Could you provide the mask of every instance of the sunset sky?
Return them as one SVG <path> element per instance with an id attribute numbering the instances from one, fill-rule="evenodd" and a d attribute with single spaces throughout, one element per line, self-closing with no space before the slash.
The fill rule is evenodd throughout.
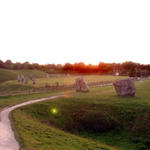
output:
<path id="1" fill-rule="evenodd" d="M 148 0 L 0 0 L 0 59 L 4 61 L 10 59 L 14 62 L 18 61 L 21 62 L 29 61 L 30 63 L 35 62 L 43 64 L 50 63 L 56 63 L 56 64 L 68 62 L 72 63 L 77 62 L 81 62 L 97 64 L 101 61 L 108 62 L 117 62 L 132 61 L 146 64 L 150 63 L 150 1 Z"/>

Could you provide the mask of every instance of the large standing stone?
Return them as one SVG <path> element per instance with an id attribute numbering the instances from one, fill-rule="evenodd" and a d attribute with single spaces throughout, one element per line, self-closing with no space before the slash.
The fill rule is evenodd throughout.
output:
<path id="1" fill-rule="evenodd" d="M 118 95 L 119 96 L 134 96 L 135 95 L 136 89 L 134 83 L 134 79 L 129 78 L 127 79 L 119 80 L 113 83 L 113 84 Z"/>
<path id="2" fill-rule="evenodd" d="M 84 78 L 85 77 L 79 77 L 77 78 L 76 79 L 76 91 L 84 92 L 88 92 L 89 90 L 89 88 Z"/>

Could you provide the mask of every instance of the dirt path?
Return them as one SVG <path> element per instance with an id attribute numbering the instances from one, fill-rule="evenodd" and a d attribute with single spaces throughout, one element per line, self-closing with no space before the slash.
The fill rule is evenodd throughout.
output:
<path id="1" fill-rule="evenodd" d="M 0 113 L 0 150 L 19 150 L 19 144 L 16 140 L 14 134 L 14 133 L 11 127 L 11 123 L 9 117 L 10 112 L 15 109 L 19 107 L 20 107 L 31 104 L 43 101 L 57 98 L 63 95 L 58 95 L 60 96 L 53 96 L 45 98 L 37 99 L 38 100 L 33 100 L 19 104 L 16 105 L 11 107 L 6 108 L 2 111 Z"/>

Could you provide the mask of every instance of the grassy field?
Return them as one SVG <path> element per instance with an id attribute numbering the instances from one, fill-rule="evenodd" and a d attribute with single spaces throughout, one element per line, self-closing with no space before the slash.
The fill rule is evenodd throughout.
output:
<path id="1" fill-rule="evenodd" d="M 46 85 L 44 84 L 52 85 L 56 85 L 56 82 L 59 82 L 59 85 L 71 85 L 75 83 L 75 79 L 79 76 L 71 75 L 70 76 L 64 75 L 54 75 L 56 76 L 51 76 L 48 78 L 37 78 L 36 80 L 36 84 L 34 85 L 33 86 L 31 81 L 30 80 L 28 86 L 37 87 L 43 87 Z M 116 80 L 125 78 L 124 76 L 120 76 L 104 75 L 86 75 L 84 76 L 88 84 L 94 82 L 111 82 Z M 16 81 L 12 80 L 12 81 L 5 82 L 5 84 L 12 84 L 19 85 L 21 84 Z M 25 83 L 24 85 L 26 85 Z"/>
<path id="2" fill-rule="evenodd" d="M 0 69 L 0 83 L 7 81 L 13 80 L 17 80 L 18 75 L 21 74 L 22 74 L 27 77 L 28 75 L 28 78 L 31 74 L 36 78 L 41 78 L 46 76 L 46 73 L 43 72 L 38 70 L 14 70 L 4 69 Z"/>
<path id="3" fill-rule="evenodd" d="M 73 90 L 62 89 L 58 91 L 54 89 L 54 90 L 45 91 L 45 85 L 55 86 L 57 81 L 61 85 L 71 85 L 75 83 L 75 78 L 78 76 L 72 75 L 49 75 L 49 78 L 46 78 L 46 73 L 35 70 L 20 70 L 16 71 L 3 69 L 0 69 L 0 111 L 5 107 L 9 106 L 33 99 L 41 98 L 59 94 L 65 94 L 66 96 L 58 99 L 31 105 L 15 110 L 12 115 L 14 130 L 17 130 L 17 136 L 21 144 L 23 149 L 28 150 L 67 150 L 121 150 L 150 150 L 150 96 L 149 92 L 150 86 L 150 80 L 140 81 L 136 82 L 137 92 L 135 97 L 120 97 L 116 96 L 113 86 L 90 88 L 90 93 L 77 93 Z M 87 75 L 85 78 L 88 84 L 96 83 L 103 83 L 112 82 L 116 80 L 125 78 L 127 77 L 114 76 L 92 75 Z M 32 85 L 30 79 L 28 84 L 20 83 L 16 81 L 18 74 L 23 74 L 29 77 L 31 73 L 36 78 L 36 84 Z M 10 93 L 15 94 L 21 94 L 23 95 L 5 96 L 1 96 L 4 94 L 9 95 Z M 33 92 L 43 92 L 41 93 L 37 93 L 33 94 Z"/>
<path id="4" fill-rule="evenodd" d="M 102 149 L 106 149 L 135 150 L 150 150 L 150 91 L 149 93 L 150 85 L 150 80 L 145 80 L 136 82 L 137 91 L 135 97 L 118 97 L 115 92 L 113 86 L 105 87 L 101 87 L 91 88 L 89 93 L 77 93 L 73 91 L 69 93 L 66 93 L 66 96 L 53 100 L 31 105 L 15 110 L 12 114 L 14 129 L 17 130 L 17 134 L 20 142 L 22 146 L 25 150 L 30 150 L 34 149 L 41 150 L 67 150 L 100 150 L 104 147 L 106 147 Z M 100 144 L 102 143 L 113 146 L 113 148 Z"/>
<path id="5" fill-rule="evenodd" d="M 43 71 L 31 70 L 15 70 L 0 69 L 0 95 L 5 95 L 15 93 L 30 93 L 34 91 L 35 92 L 40 92 L 44 90 L 47 90 L 47 88 L 45 88 L 46 85 L 51 86 L 56 86 L 56 82 L 58 82 L 60 86 L 65 85 L 63 86 L 73 85 L 75 82 L 76 77 L 77 79 L 77 75 L 62 75 L 58 74 L 54 75 L 54 74 L 49 75 L 49 78 L 46 78 L 46 73 L 42 72 Z M 120 79 L 127 78 L 123 76 L 99 75 L 86 75 L 85 78 L 88 84 L 97 83 L 113 82 L 114 81 Z M 19 83 L 17 82 L 17 78 L 18 74 L 23 74 L 24 76 L 29 78 L 29 77 L 31 73 L 35 79 L 36 84 L 34 85 L 33 85 L 31 80 L 30 79 L 28 80 L 28 84 L 23 83 Z"/>
<path id="6" fill-rule="evenodd" d="M 27 94 L 18 95 L 10 96 L 1 96 L 0 99 L 0 111 L 4 108 L 10 106 L 24 102 L 30 100 L 38 99 L 39 98 L 48 97 L 53 95 L 64 94 L 65 92 L 68 93 L 72 91 L 65 91 L 61 92 L 55 91 L 56 92 L 52 91 L 54 92 L 37 93 Z"/>

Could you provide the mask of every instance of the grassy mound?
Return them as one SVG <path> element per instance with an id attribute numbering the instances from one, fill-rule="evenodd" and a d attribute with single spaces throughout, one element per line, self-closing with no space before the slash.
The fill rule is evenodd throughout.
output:
<path id="1" fill-rule="evenodd" d="M 17 129 L 19 135 L 19 139 L 21 144 L 21 147 L 26 150 L 72 150 L 118 150 L 115 148 L 113 148 L 104 144 L 100 143 L 84 138 L 68 133 L 39 122 L 39 121 L 32 118 L 28 115 L 22 111 L 15 111 L 13 114 L 13 120 L 15 121 L 14 125 L 16 126 L 19 124 L 18 128 Z M 20 118 L 22 119 L 17 119 Z"/>
<path id="2" fill-rule="evenodd" d="M 28 76 L 28 77 L 32 74 L 34 77 L 39 78 L 45 77 L 45 73 L 41 71 L 37 70 L 14 70 L 4 69 L 0 69 L 0 83 L 11 80 L 17 80 L 18 74 L 23 74 L 24 76 Z"/>
<path id="3" fill-rule="evenodd" d="M 103 142 L 110 145 L 117 147 L 123 150 L 149 150 L 150 148 L 150 95 L 149 91 L 150 87 L 150 80 L 146 80 L 144 81 L 140 81 L 136 84 L 137 90 L 136 97 L 118 97 L 115 92 L 112 86 L 106 87 L 92 88 L 89 93 L 76 93 L 68 94 L 64 97 L 54 100 L 48 102 L 44 102 L 28 106 L 15 110 L 13 114 L 13 118 L 15 127 L 19 132 L 19 136 L 24 146 L 30 149 L 31 145 L 24 137 L 24 133 L 23 129 L 28 121 L 31 120 L 35 122 L 37 126 L 39 125 L 45 126 L 49 128 L 56 127 L 65 131 L 73 133 L 84 137 L 99 143 L 99 142 Z M 34 146 L 39 139 L 40 141 L 40 136 L 38 132 L 44 135 L 45 134 L 42 130 L 38 130 L 36 136 L 32 136 L 34 133 L 34 126 L 29 127 L 31 134 L 26 133 L 28 137 L 34 138 L 33 139 Z M 17 116 L 22 114 L 27 117 L 22 121 Z M 82 145 L 78 148 L 75 148 L 76 150 L 85 149 Z M 53 138 L 59 140 L 59 135 Z M 43 149 L 42 145 L 39 149 Z M 51 143 L 46 146 L 51 146 Z M 22 125 L 20 130 L 20 123 Z M 52 148 L 55 149 L 55 147 Z"/>

